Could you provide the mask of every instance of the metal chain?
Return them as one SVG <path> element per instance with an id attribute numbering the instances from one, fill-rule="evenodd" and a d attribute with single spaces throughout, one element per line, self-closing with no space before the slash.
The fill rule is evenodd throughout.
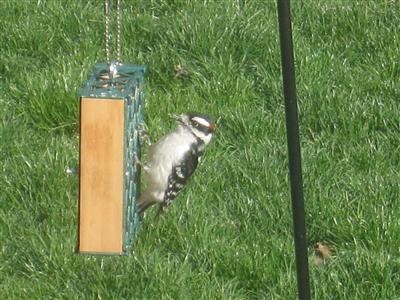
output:
<path id="1" fill-rule="evenodd" d="M 116 28 L 117 31 L 116 36 L 116 53 L 117 59 L 116 57 L 117 63 L 120 63 L 121 61 L 121 23 L 120 4 L 120 0 L 116 0 L 116 19 L 117 23 Z"/>
<path id="2" fill-rule="evenodd" d="M 105 29 L 104 36 L 105 48 L 104 48 L 106 59 L 107 64 L 111 64 L 111 58 L 110 41 L 111 37 L 110 32 L 110 5 L 109 0 L 104 0 L 104 23 Z M 116 62 L 120 64 L 121 58 L 121 23 L 120 4 L 120 0 L 115 0 L 116 6 L 116 50 L 115 48 L 116 56 Z"/>
<path id="3" fill-rule="evenodd" d="M 107 64 L 110 64 L 110 49 L 109 44 L 110 40 L 109 29 L 109 2 L 110 1 L 106 0 L 104 2 L 104 22 L 105 30 L 104 34 L 105 52 L 106 60 Z"/>

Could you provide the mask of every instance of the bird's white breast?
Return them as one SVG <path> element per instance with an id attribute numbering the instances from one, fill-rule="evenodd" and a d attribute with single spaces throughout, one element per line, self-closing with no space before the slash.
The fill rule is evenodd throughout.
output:
<path id="1" fill-rule="evenodd" d="M 161 201 L 168 183 L 168 177 L 173 166 L 179 163 L 182 159 L 187 151 L 189 151 L 191 144 L 195 142 L 195 138 L 189 130 L 182 126 L 179 126 L 176 130 L 161 138 L 156 144 L 152 145 L 150 149 L 149 160 L 145 174 L 145 180 L 147 189 L 154 191 L 154 197 Z"/>

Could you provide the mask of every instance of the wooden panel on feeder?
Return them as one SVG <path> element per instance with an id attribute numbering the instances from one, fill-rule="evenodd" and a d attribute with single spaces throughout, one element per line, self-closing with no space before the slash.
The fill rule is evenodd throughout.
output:
<path id="1" fill-rule="evenodd" d="M 80 185 L 80 223 L 79 252 L 105 252 L 122 253 L 124 231 L 123 224 L 123 196 L 124 184 L 123 180 L 124 146 L 124 99 L 109 99 L 87 98 L 82 97 L 81 104 Z"/>

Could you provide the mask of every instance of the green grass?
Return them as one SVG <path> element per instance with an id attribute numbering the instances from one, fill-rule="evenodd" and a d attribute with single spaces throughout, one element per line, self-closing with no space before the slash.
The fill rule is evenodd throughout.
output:
<path id="1" fill-rule="evenodd" d="M 2 175 L 0 179 L 0 299 L 296 299 L 296 284 L 284 114 L 280 68 L 280 54 L 275 1 L 123 1 L 123 61 L 148 65 L 145 114 L 151 136 L 156 139 L 173 126 L 167 115 L 172 112 L 195 111 L 206 112 L 219 121 L 216 137 L 197 173 L 165 216 L 155 225 L 150 215 L 144 221 L 128 257 L 95 257 L 74 255 L 77 223 L 77 178 L 65 175 L 65 167 L 78 165 L 78 98 L 76 92 L 94 64 L 103 60 L 102 5 L 96 1 L 20 1 L 2 0 L 0 4 L 0 163 Z M 314 299 L 400 299 L 400 187 L 400 120 L 400 63 L 400 6 L 394 1 L 308 1 L 292 1 L 293 22 L 309 251 L 311 262 L 314 242 L 323 241 L 334 250 L 334 257 L 323 267 L 310 266 L 312 293 Z M 186 79 L 175 78 L 174 66 L 181 63 L 190 74 Z"/>

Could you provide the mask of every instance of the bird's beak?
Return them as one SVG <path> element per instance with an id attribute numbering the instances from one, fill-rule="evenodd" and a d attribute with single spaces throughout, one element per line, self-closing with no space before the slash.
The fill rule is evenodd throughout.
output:
<path id="1" fill-rule="evenodd" d="M 182 124 L 183 124 L 183 120 L 181 115 L 177 115 L 173 113 L 172 112 L 169 116 L 177 122 L 177 123 Z"/>

